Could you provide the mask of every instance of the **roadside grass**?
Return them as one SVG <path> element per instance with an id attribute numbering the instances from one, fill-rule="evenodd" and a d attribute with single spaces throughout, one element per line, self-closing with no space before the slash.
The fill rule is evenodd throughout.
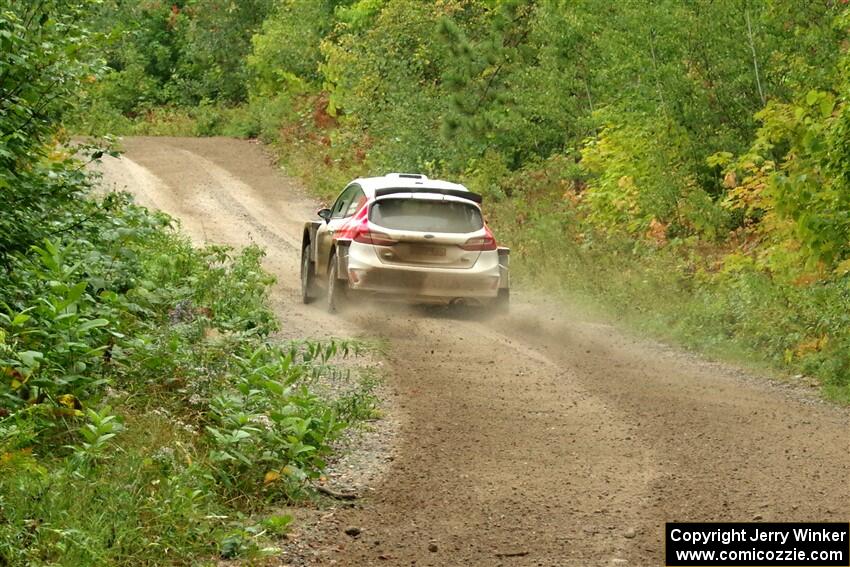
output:
<path id="1" fill-rule="evenodd" d="M 273 552 L 274 540 L 286 531 L 291 518 L 271 513 L 272 505 L 312 497 L 311 483 L 320 477 L 334 441 L 347 429 L 377 415 L 373 375 L 360 369 L 357 361 L 368 346 L 345 340 L 281 342 L 273 338 L 278 322 L 266 303 L 272 277 L 261 269 L 262 250 L 252 246 L 238 253 L 219 245 L 195 249 L 167 216 L 133 205 L 126 195 L 110 194 L 100 200 L 81 200 L 67 211 L 67 229 L 28 251 L 10 258 L 11 269 L 0 275 L 0 565 L 163 565 L 214 564 L 221 559 L 256 559 Z M 321 383 L 332 380 L 346 384 L 342 390 L 322 390 Z M 343 371 L 336 363 L 349 358 Z"/>
<path id="2" fill-rule="evenodd" d="M 205 101 L 192 108 L 176 106 L 152 107 L 132 117 L 126 116 L 104 101 L 91 101 L 85 114 L 77 113 L 67 116 L 66 127 L 77 135 L 100 136 L 114 135 L 133 136 L 211 136 L 220 135 L 247 138 L 258 138 L 267 142 L 277 140 L 282 133 L 280 129 L 282 124 L 290 123 L 307 117 L 296 112 L 295 97 L 286 93 L 282 93 L 274 97 L 255 97 L 248 103 L 237 106 L 226 106 Z"/>
<path id="3" fill-rule="evenodd" d="M 847 404 L 850 400 L 850 278 L 844 277 L 799 286 L 746 265 L 731 266 L 723 260 L 725 251 L 691 241 L 671 241 L 659 246 L 625 237 L 595 233 L 575 219 L 572 209 L 553 200 L 543 200 L 541 205 L 523 205 L 519 211 L 513 201 L 494 202 L 489 208 L 499 234 L 512 248 L 512 270 L 521 284 L 575 303 L 576 299 L 604 318 L 625 323 L 627 327 L 674 344 L 763 371 L 797 373 L 816 378 L 825 397 Z"/>

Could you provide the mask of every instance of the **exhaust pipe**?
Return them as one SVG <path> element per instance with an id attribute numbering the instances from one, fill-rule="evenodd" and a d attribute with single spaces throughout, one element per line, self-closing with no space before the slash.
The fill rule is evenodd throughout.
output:
<path id="1" fill-rule="evenodd" d="M 455 306 L 463 306 L 467 305 L 467 302 L 465 298 L 455 298 L 450 301 L 450 305 L 454 307 Z"/>

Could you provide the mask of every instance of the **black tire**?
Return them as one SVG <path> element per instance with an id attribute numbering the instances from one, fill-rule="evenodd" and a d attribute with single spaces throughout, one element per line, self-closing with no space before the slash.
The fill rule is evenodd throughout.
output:
<path id="1" fill-rule="evenodd" d="M 341 311 L 345 308 L 347 287 L 347 281 L 338 279 L 338 262 L 335 254 L 333 254 L 329 263 L 326 296 L 326 305 L 329 313 L 336 313 Z"/>
<path id="2" fill-rule="evenodd" d="M 316 276 L 313 268 L 313 264 L 310 260 L 310 244 L 308 243 L 302 248 L 301 267 L 301 296 L 303 304 L 308 304 L 312 302 L 317 295 L 316 290 L 316 285 L 315 280 Z"/>

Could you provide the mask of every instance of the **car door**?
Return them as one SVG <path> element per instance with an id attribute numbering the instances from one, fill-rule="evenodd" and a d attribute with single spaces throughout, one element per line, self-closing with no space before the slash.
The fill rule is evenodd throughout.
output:
<path id="1" fill-rule="evenodd" d="M 343 190 L 331 208 L 331 216 L 329 220 L 321 225 L 317 231 L 316 235 L 317 243 L 317 255 L 316 272 L 319 274 L 326 274 L 334 235 L 346 221 L 348 210 L 354 197 L 358 191 L 363 192 L 357 184 L 351 184 Z"/>

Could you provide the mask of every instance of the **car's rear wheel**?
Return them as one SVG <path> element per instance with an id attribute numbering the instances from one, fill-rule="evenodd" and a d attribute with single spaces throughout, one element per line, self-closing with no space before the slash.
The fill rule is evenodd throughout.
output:
<path id="1" fill-rule="evenodd" d="M 308 242 L 302 249 L 301 264 L 301 293 L 302 301 L 305 305 L 311 303 L 317 295 L 316 291 L 315 274 L 313 268 L 313 264 L 310 260 L 310 246 Z"/>
<path id="2" fill-rule="evenodd" d="M 344 309 L 346 303 L 347 281 L 339 279 L 338 266 L 336 255 L 332 255 L 328 271 L 327 292 L 326 298 L 327 302 L 327 310 L 331 313 L 335 313 Z"/>

